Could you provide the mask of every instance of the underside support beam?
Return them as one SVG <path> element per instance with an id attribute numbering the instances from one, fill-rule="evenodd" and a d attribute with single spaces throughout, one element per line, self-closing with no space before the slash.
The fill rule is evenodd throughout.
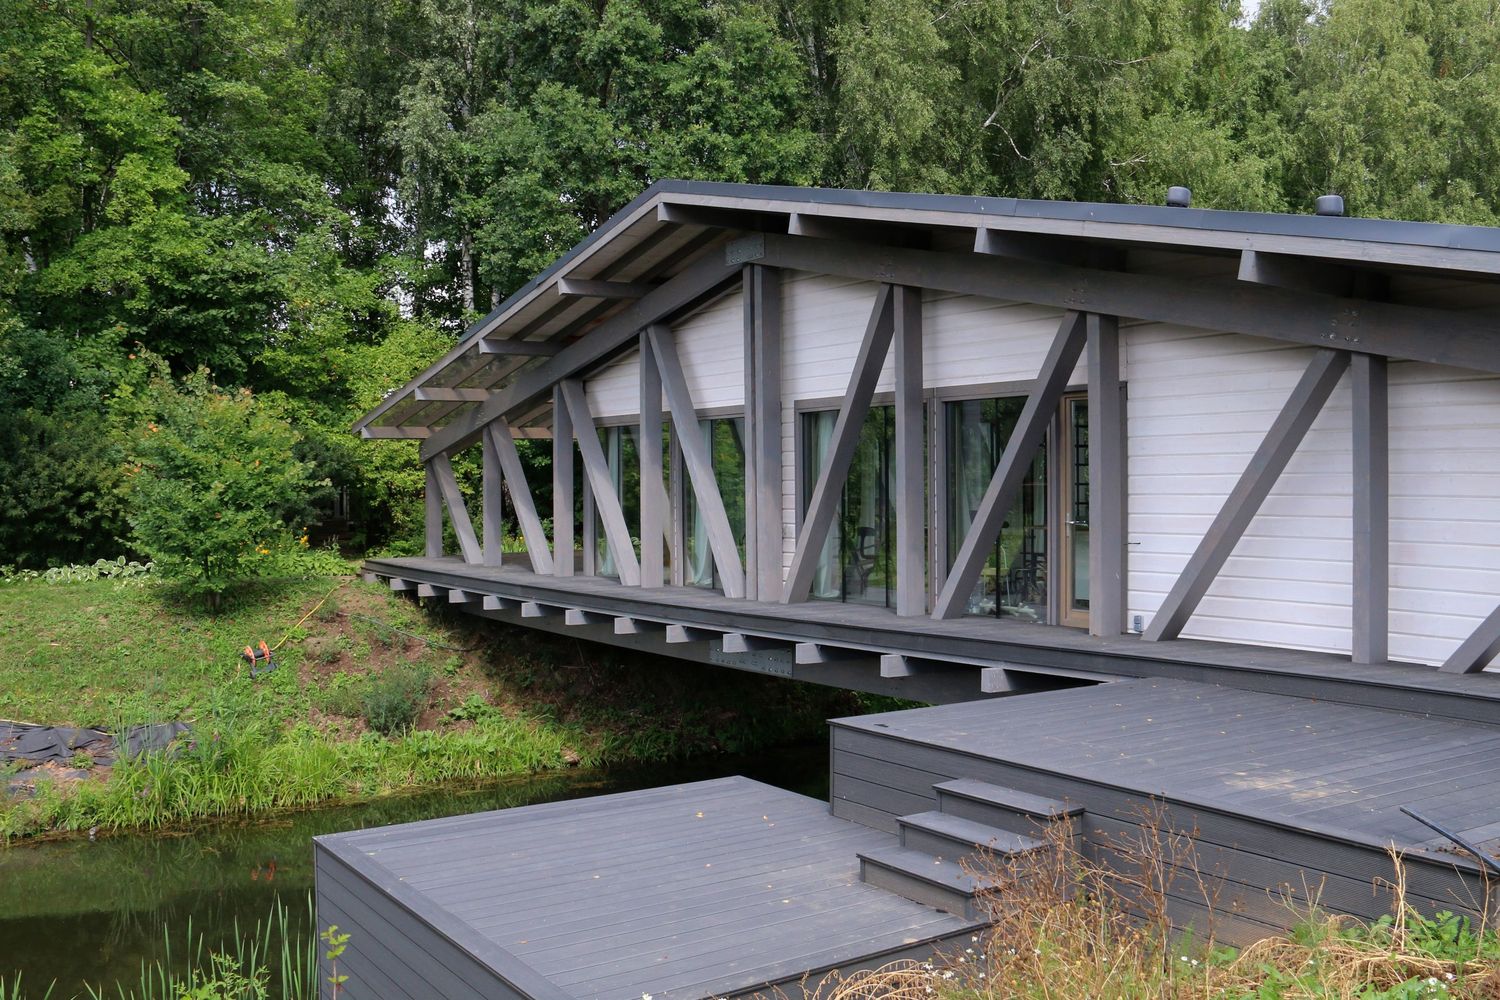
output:
<path id="1" fill-rule="evenodd" d="M 882 284 L 879 289 L 840 408 L 824 462 L 812 491 L 782 595 L 782 603 L 795 603 L 807 600 L 824 544 L 834 519 L 878 378 L 889 350 L 894 328 L 894 291 L 892 285 Z"/>
<path id="2" fill-rule="evenodd" d="M 560 385 L 554 385 L 553 393 L 553 574 L 561 578 L 574 575 L 575 563 L 574 440 L 572 424 Z"/>
<path id="3" fill-rule="evenodd" d="M 933 618 L 952 619 L 964 612 L 990 551 L 1050 425 L 1086 342 L 1085 314 L 1070 311 L 1065 313 L 1031 392 L 978 507 L 942 589 L 934 605 Z"/>
<path id="4" fill-rule="evenodd" d="M 633 586 L 640 584 L 640 570 L 629 529 L 624 517 L 621 501 L 599 441 L 595 423 L 589 408 L 582 381 L 569 379 L 559 384 L 574 427 L 580 455 L 594 503 L 605 531 L 606 541 L 622 584 Z"/>
<path id="5" fill-rule="evenodd" d="M 1317 351 L 1277 417 L 1144 634 L 1146 640 L 1174 639 L 1179 635 L 1293 455 L 1349 365 L 1349 352 L 1321 348 Z"/>
<path id="6" fill-rule="evenodd" d="M 482 563 L 482 552 L 461 491 L 457 483 L 448 454 L 438 454 L 427 464 L 438 486 L 456 535 L 464 561 L 468 563 Z M 441 532 L 441 521 L 438 526 Z"/>
<path id="7" fill-rule="evenodd" d="M 534 572 L 540 574 L 552 574 L 553 562 L 548 549 L 547 539 L 509 427 L 504 420 L 497 420 L 486 427 L 484 446 L 487 452 L 493 454 L 510 493 L 512 503 Z M 571 449 L 570 440 L 566 445 Z"/>
<path id="8" fill-rule="evenodd" d="M 1479 673 L 1500 654 L 1500 608 L 1496 608 L 1442 666 L 1442 670 L 1455 673 Z"/>
<path id="9" fill-rule="evenodd" d="M 713 468 L 711 453 L 703 438 L 696 410 L 676 349 L 671 329 L 663 324 L 652 324 L 647 331 L 668 404 L 673 429 L 698 509 L 706 527 L 710 548 L 726 597 L 741 598 L 745 597 L 745 577 L 738 549 Z"/>

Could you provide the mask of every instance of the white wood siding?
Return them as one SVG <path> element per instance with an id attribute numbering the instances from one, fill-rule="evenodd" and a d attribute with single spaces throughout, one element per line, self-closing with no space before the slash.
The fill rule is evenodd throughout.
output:
<path id="1" fill-rule="evenodd" d="M 737 290 L 724 296 L 674 326 L 675 341 L 685 377 L 697 408 L 704 410 L 718 407 L 743 405 L 744 367 L 742 293 Z M 637 415 L 639 411 L 639 361 L 637 352 L 631 352 L 587 380 L 585 387 L 594 416 L 601 419 Z"/>
<path id="2" fill-rule="evenodd" d="M 1129 328 L 1129 611 L 1149 621 L 1250 458 L 1310 357 L 1312 351 L 1251 338 L 1151 324 Z M 1391 364 L 1391 655 L 1395 659 L 1440 663 L 1500 599 L 1500 424 L 1500 380 L 1411 362 Z M 1347 380 L 1338 388 L 1182 634 L 1188 636 L 1348 653 L 1352 591 L 1350 397 Z"/>

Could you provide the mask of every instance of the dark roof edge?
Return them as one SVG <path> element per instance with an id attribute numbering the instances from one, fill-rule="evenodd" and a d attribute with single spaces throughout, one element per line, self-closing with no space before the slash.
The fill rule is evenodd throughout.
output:
<path id="1" fill-rule="evenodd" d="M 642 197 L 655 193 L 776 199 L 784 201 L 893 210 L 916 210 L 1058 221 L 1141 225 L 1263 235 L 1332 239 L 1441 248 L 1500 252 L 1500 228 L 1355 217 L 1336 217 L 1124 204 L 1038 200 L 1009 198 L 668 180 L 655 183 Z"/>

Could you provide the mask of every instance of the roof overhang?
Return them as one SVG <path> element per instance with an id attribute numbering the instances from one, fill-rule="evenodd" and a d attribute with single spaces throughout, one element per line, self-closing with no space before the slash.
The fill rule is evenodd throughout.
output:
<path id="1" fill-rule="evenodd" d="M 735 238 L 757 232 L 1007 256 L 1095 267 L 1132 249 L 1240 258 L 1239 280 L 1284 284 L 1310 281 L 1357 286 L 1361 277 L 1411 272 L 1500 280 L 1500 229 L 1372 219 L 1233 212 L 1199 209 L 732 184 L 667 180 L 653 185 L 566 254 L 468 329 L 450 351 L 359 419 L 353 430 L 368 438 L 426 438 L 472 414 L 520 377 L 622 313 Z M 534 435 L 547 419 L 550 402 L 539 399 L 509 421 L 518 433 Z"/>

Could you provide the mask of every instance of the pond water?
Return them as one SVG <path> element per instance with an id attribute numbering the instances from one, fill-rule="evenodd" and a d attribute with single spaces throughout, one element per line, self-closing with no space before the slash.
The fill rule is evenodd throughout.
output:
<path id="1" fill-rule="evenodd" d="M 266 822 L 210 825 L 181 836 L 135 835 L 0 848 L 0 975 L 8 979 L 20 971 L 27 994 L 40 998 L 54 980 L 53 1000 L 81 992 L 84 984 L 138 983 L 142 962 L 153 962 L 164 953 L 163 928 L 169 928 L 179 955 L 189 924 L 213 943 L 230 937 L 236 922 L 246 930 L 268 916 L 278 895 L 301 912 L 313 882 L 311 837 L 321 834 L 739 774 L 815 797 L 827 797 L 828 754 L 825 742 L 741 756 L 726 756 L 642 767 L 548 773 L 470 787 L 450 788 L 289 815 Z"/>

